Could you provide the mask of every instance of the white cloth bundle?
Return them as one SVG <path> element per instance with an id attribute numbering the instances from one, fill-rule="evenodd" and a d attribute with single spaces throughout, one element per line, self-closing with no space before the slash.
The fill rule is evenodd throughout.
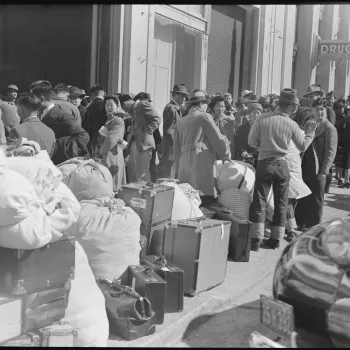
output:
<path id="1" fill-rule="evenodd" d="M 113 197 L 113 183 L 112 176 L 108 168 L 96 162 L 92 159 L 86 160 L 82 158 L 74 158 L 58 165 L 59 170 L 63 173 L 63 181 L 73 193 L 79 201 L 86 200 L 90 200 L 103 197 Z"/>
<path id="2" fill-rule="evenodd" d="M 89 263 L 96 278 L 117 279 L 125 272 L 129 265 L 139 264 L 140 242 L 140 232 L 141 220 L 139 216 L 132 208 L 126 207 L 124 202 L 120 199 L 116 199 L 105 197 L 92 200 L 81 201 L 80 203 L 82 208 L 78 220 L 66 233 L 70 236 L 74 236 L 83 247 L 89 260 Z"/>

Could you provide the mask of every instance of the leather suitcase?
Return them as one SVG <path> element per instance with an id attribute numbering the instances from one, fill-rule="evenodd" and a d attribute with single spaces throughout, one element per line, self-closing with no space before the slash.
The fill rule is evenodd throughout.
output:
<path id="1" fill-rule="evenodd" d="M 189 295 L 195 295 L 200 292 L 208 290 L 220 284 L 224 281 L 226 274 L 227 257 L 231 223 L 228 221 L 215 220 L 203 218 L 175 221 L 168 224 L 164 236 L 164 242 L 163 255 L 171 262 L 184 271 L 184 294 Z"/>
<path id="2" fill-rule="evenodd" d="M 75 257 L 75 238 L 69 238 L 65 237 L 60 240 L 53 243 L 50 243 L 41 248 L 32 250 L 20 250 L 0 247 L 0 292 L 8 293 L 14 295 L 21 295 L 51 289 L 63 287 L 68 281 L 74 279 Z"/>
<path id="3" fill-rule="evenodd" d="M 147 266 L 137 265 L 131 265 L 128 269 L 128 280 L 126 284 L 134 289 L 137 293 L 146 298 L 150 301 L 152 309 L 155 313 L 156 320 L 156 324 L 161 324 L 164 322 L 165 304 L 166 293 L 167 287 L 167 283 L 156 273 L 152 269 Z"/>
<path id="4" fill-rule="evenodd" d="M 183 311 L 184 299 L 183 285 L 184 277 L 184 271 L 179 268 L 173 264 L 165 260 L 164 256 L 159 257 L 154 255 L 149 255 L 144 257 L 142 263 L 153 269 L 157 274 L 167 282 L 167 289 L 165 301 L 165 313 L 174 313 Z"/>
<path id="5" fill-rule="evenodd" d="M 150 183 L 143 181 L 132 183 L 122 186 L 122 187 L 118 194 L 118 198 L 122 199 L 126 204 L 128 206 L 132 208 L 140 217 L 144 226 L 151 227 L 156 224 L 170 219 L 172 212 L 174 196 L 174 187 Z"/>
<path id="6" fill-rule="evenodd" d="M 225 208 L 219 204 L 215 204 L 208 207 L 215 212 L 214 218 L 220 220 L 225 220 L 231 222 L 231 228 L 229 246 L 229 251 L 228 256 L 235 262 L 248 262 L 250 257 L 251 237 L 252 222 L 242 219 L 238 217 L 231 211 Z"/>
<path id="7" fill-rule="evenodd" d="M 23 312 L 22 314 L 23 306 L 23 302 L 22 298 L 14 298 L 1 294 L 0 297 L 0 344 L 6 343 L 8 341 L 16 338 L 21 335 L 22 335 L 23 329 L 22 325 L 23 321 Z"/>
<path id="8" fill-rule="evenodd" d="M 37 334 L 32 332 L 28 332 L 28 333 L 22 335 L 6 343 L 1 345 L 1 346 L 6 347 L 40 347 L 40 336 Z"/>
<path id="9" fill-rule="evenodd" d="M 76 347 L 76 343 L 77 333 L 70 324 L 69 322 L 65 321 L 61 321 L 37 330 L 36 333 L 39 334 L 40 338 L 41 347 Z"/>
<path id="10" fill-rule="evenodd" d="M 160 255 L 162 254 L 163 244 L 163 239 L 165 224 L 171 220 L 166 220 L 162 222 L 154 225 L 155 226 L 148 227 L 143 225 L 142 224 L 140 229 L 141 235 L 142 235 L 146 236 L 147 234 L 148 243 L 145 249 L 145 253 L 142 257 L 149 254 Z"/>
<path id="11" fill-rule="evenodd" d="M 34 293 L 23 297 L 24 303 L 24 331 L 26 332 L 36 330 L 36 329 L 45 327 L 56 321 L 59 321 L 65 317 L 65 311 L 67 307 L 70 289 L 70 281 L 65 286 L 65 287 Z"/>

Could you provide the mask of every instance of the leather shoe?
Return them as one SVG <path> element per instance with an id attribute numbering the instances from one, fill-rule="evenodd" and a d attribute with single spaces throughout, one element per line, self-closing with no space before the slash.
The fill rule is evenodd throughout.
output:
<path id="1" fill-rule="evenodd" d="M 260 240 L 256 238 L 252 238 L 251 241 L 251 251 L 259 251 L 260 249 Z"/>
<path id="2" fill-rule="evenodd" d="M 264 240 L 261 244 L 262 247 L 264 248 L 278 250 L 280 246 L 280 244 L 279 240 L 273 239 L 269 238 L 271 239 Z"/>

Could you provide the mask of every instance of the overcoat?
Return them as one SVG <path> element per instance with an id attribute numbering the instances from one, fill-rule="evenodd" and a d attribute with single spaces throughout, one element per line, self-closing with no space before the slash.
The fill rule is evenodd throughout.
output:
<path id="1" fill-rule="evenodd" d="M 176 129 L 174 141 L 174 154 L 175 176 L 178 175 L 178 178 L 181 183 L 188 183 L 194 188 L 199 191 L 200 196 L 212 196 L 216 197 L 217 193 L 214 184 L 214 165 L 217 157 L 222 158 L 229 156 L 229 151 L 225 137 L 221 133 L 219 129 L 215 124 L 212 116 L 201 109 L 196 107 L 191 109 L 188 115 L 179 121 Z"/>

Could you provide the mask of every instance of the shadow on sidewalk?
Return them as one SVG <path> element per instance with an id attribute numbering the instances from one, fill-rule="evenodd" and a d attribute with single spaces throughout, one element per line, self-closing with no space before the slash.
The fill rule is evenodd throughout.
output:
<path id="1" fill-rule="evenodd" d="M 264 327 L 260 325 L 260 300 L 256 300 L 234 307 L 228 310 L 211 315 L 204 315 L 199 317 L 191 322 L 183 336 L 182 341 L 186 347 L 215 347 L 236 348 L 240 347 L 245 348 L 249 348 L 249 337 L 252 332 L 256 331 L 286 347 L 290 347 L 290 339 L 285 339 L 279 340 L 278 336 Z M 304 330 L 297 329 L 297 332 L 300 336 L 297 341 L 300 347 L 306 347 L 335 348 L 329 340 Z M 201 324 L 200 319 L 205 322 Z"/>
<path id="2" fill-rule="evenodd" d="M 329 207 L 334 208 L 339 210 L 350 211 L 350 196 L 348 195 L 332 193 L 328 193 L 325 198 L 324 205 Z"/>

